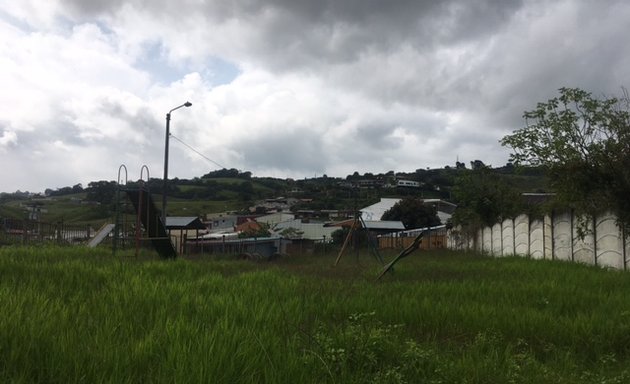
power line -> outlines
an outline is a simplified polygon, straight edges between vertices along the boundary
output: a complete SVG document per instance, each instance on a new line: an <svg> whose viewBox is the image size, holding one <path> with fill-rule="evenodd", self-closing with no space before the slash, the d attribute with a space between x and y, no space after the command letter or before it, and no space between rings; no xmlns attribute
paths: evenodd
<svg viewBox="0 0 630 384"><path fill-rule="evenodd" d="M176 140L206 160L218 166L223 169L227 169L227 168L213 160L209 158L191 146L184 142L182 140L171 134L170 136L174 139Z"/></svg>

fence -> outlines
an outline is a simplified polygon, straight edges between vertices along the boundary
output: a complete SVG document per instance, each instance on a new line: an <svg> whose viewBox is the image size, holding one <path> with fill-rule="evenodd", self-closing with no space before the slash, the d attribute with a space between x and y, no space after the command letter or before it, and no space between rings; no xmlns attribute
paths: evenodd
<svg viewBox="0 0 630 384"><path fill-rule="evenodd" d="M630 266L630 244L627 240L629 235L625 229L618 227L615 215L605 214L592 217L578 217L570 210L569 212L554 212L539 219L532 219L527 215L521 215L513 219L508 219L489 227L481 228L472 237L456 229L449 230L447 237L447 247L451 249L480 251L495 256L503 256L514 255L527 256L537 259L551 259L572 261L625 270ZM586 223L585 234L581 237L578 225L581 222Z"/></svg>
<svg viewBox="0 0 630 384"><path fill-rule="evenodd" d="M62 222L56 223L47 223L38 221L26 220L19 220L2 218L0 221L0 245L19 244L25 245L46 243L73 244L86 242L94 235L94 231L91 227L83 225L67 225Z"/></svg>
<svg viewBox="0 0 630 384"><path fill-rule="evenodd" d="M398 232L391 233L378 236L378 243L379 249L405 249L413 243L417 235L423 231L424 235L418 248L423 250L445 248L447 236L447 232L445 228L441 227L437 229L428 229L416 232L412 231L406 231L402 233Z"/></svg>

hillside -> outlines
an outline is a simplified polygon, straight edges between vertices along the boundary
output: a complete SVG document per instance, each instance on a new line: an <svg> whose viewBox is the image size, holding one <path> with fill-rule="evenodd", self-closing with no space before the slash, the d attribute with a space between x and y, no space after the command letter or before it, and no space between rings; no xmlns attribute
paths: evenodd
<svg viewBox="0 0 630 384"><path fill-rule="evenodd" d="M383 174L366 173L362 175L357 172L344 178L322 176L297 180L265 177L253 177L250 172L240 172L236 170L221 170L188 180L175 178L169 181L168 200L168 214L176 216L203 216L213 213L232 211L248 213L262 201L279 197L291 197L298 200L291 210L354 210L378 201L381 197L395 197L416 196L424 198L439 198L453 202L452 189L458 176L472 172L471 169L446 167L441 169L419 169L414 172L390 172ZM15 193L0 193L0 218L25 219L34 217L45 222L63 222L77 224L87 224L98 227L104 223L112 221L116 210L117 184L112 181L94 181L84 188L80 185L47 191L46 196ZM540 169L522 169L517 172L513 167L507 167L489 169L520 192L538 192L546 190L546 181ZM159 203L162 198L162 179L152 179L147 183L155 201ZM397 187L401 180L413 182L415 187ZM127 187L136 188L136 182L129 182Z"/></svg>

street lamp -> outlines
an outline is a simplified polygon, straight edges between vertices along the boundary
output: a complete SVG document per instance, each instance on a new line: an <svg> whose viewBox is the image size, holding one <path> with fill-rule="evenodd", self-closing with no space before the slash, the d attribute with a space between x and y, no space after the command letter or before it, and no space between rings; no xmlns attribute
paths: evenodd
<svg viewBox="0 0 630 384"><path fill-rule="evenodd" d="M187 101L187 102L172 109L166 114L166 131L165 144L164 167L163 187L162 204L162 222L166 229L166 220L167 190L168 167L169 149L170 125L170 121L171 113L176 110L183 107L189 107L193 104Z"/></svg>

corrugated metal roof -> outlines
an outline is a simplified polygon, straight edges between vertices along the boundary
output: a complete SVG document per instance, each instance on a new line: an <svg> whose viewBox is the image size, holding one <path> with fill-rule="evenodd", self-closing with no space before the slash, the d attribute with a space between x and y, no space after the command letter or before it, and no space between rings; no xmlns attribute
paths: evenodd
<svg viewBox="0 0 630 384"><path fill-rule="evenodd" d="M363 219L367 221L368 220L375 221L380 220L383 214L401 200L400 198L381 198L381 201L370 206L364 208L360 210ZM442 223L446 223L451 217L456 205L440 199L423 199L424 204L432 204L436 206L438 216Z"/></svg>
<svg viewBox="0 0 630 384"><path fill-rule="evenodd" d="M447 229L446 228L446 225L439 225L439 226L419 228L411 229L398 232L394 232L377 236L380 237L406 237L404 236L414 237L424 232L433 232Z"/></svg>
<svg viewBox="0 0 630 384"><path fill-rule="evenodd" d="M370 221L364 220L365 225L367 229L384 230L404 230L405 228L401 221Z"/></svg>
<svg viewBox="0 0 630 384"><path fill-rule="evenodd" d="M404 230L404 224L400 221L392 221L370 220L363 220L367 229L393 230ZM324 224L327 227L350 227L354 224L354 219L348 219L342 221L331 223Z"/></svg>
<svg viewBox="0 0 630 384"><path fill-rule="evenodd" d="M322 239L324 236L329 238L334 231L340 228L331 227L325 227L325 223L304 223L299 219L295 219L293 220L285 221L277 224L274 228L274 230L279 231L283 229L290 228L294 228L302 232L302 238L306 239L317 240Z"/></svg>
<svg viewBox="0 0 630 384"><path fill-rule="evenodd" d="M166 225L167 229L207 229L205 225L201 221L198 217L166 217Z"/></svg>
<svg viewBox="0 0 630 384"><path fill-rule="evenodd" d="M400 198L382 198L379 202L364 208L360 210L363 220L376 221L380 220L383 214L401 200Z"/></svg>

